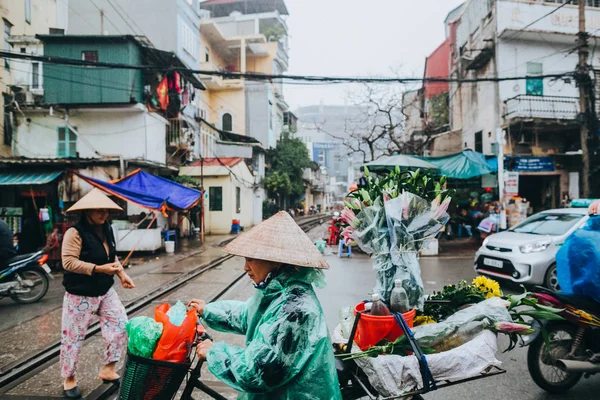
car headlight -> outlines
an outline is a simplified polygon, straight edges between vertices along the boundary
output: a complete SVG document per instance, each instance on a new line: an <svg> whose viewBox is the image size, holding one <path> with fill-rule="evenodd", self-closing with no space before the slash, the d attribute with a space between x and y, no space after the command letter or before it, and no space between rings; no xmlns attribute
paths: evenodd
<svg viewBox="0 0 600 400"><path fill-rule="evenodd" d="M549 247L552 242L551 240L546 240L542 241L531 243L526 244L520 247L521 252L526 254L529 253L536 252L540 252L545 250Z"/></svg>
<svg viewBox="0 0 600 400"><path fill-rule="evenodd" d="M482 245L484 247L486 246L489 241L489 237L486 237L483 242Z"/></svg>

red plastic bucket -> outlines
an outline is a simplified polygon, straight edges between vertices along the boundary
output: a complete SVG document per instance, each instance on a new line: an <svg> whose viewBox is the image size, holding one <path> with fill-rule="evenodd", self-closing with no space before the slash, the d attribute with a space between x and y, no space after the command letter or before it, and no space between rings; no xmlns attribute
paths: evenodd
<svg viewBox="0 0 600 400"><path fill-rule="evenodd" d="M372 316L367 313L363 313L360 318L358 324L354 340L362 351L379 343L382 339L386 339L391 342L404 334L404 332L398 324L394 316ZM402 314L409 327L412 328L414 323L414 319L416 315L416 308L410 311ZM355 315L359 312L365 310L365 303L359 303L355 308Z"/></svg>

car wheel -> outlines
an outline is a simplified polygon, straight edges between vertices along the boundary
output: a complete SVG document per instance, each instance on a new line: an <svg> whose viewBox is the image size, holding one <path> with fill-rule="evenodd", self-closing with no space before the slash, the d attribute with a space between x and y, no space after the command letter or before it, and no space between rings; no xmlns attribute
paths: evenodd
<svg viewBox="0 0 600 400"><path fill-rule="evenodd" d="M558 281L556 264L552 264L548 269L545 276L544 285L545 287L554 291L559 291L560 287Z"/></svg>

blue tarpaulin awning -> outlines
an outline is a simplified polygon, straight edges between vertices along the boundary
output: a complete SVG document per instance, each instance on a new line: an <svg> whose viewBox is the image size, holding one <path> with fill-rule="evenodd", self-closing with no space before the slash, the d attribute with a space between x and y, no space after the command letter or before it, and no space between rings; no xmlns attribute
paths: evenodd
<svg viewBox="0 0 600 400"><path fill-rule="evenodd" d="M0 185L35 185L46 184L51 182L57 178L63 171L59 171L57 172L4 172L0 173Z"/></svg>
<svg viewBox="0 0 600 400"><path fill-rule="evenodd" d="M190 188L167 179L150 174L139 169L119 180L111 182L105 182L78 174L77 175L92 185L106 192L124 200L148 209L152 210L165 212L166 210L177 211L186 210L194 206L200 201L201 195L200 191Z"/></svg>
<svg viewBox="0 0 600 400"><path fill-rule="evenodd" d="M497 172L497 164L495 168L493 163L489 163L485 156L481 153L470 150L446 156L438 157L421 157L425 160L438 167L441 174L454 179L468 179L479 176Z"/></svg>

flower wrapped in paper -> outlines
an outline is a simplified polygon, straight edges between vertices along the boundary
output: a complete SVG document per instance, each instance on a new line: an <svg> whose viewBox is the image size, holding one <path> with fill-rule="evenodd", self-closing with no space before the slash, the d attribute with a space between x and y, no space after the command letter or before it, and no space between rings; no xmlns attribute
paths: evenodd
<svg viewBox="0 0 600 400"><path fill-rule="evenodd" d="M409 302L412 307L422 309L424 302L424 291L418 259L418 253L426 241L436 236L449 219L446 211L451 198L442 201L439 197L430 202L413 193L405 192L394 198L383 196L377 198L370 206L362 207L356 215L347 208L342 215L348 226L342 234L346 237L351 237L363 251L371 254L377 279L374 291L381 294L382 298L387 302L396 279L400 279L409 297Z"/></svg>

